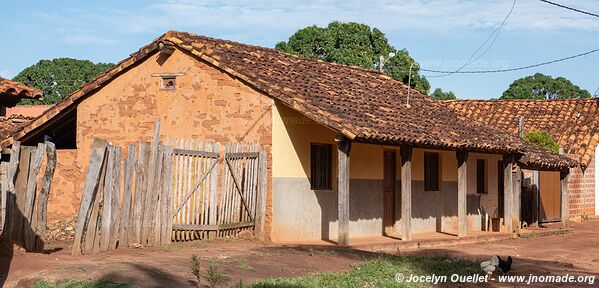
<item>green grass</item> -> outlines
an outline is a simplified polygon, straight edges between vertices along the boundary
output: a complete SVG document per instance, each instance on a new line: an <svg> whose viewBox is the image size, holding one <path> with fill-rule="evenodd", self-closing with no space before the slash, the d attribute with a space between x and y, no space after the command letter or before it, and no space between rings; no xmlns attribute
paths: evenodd
<svg viewBox="0 0 599 288"><path fill-rule="evenodd" d="M160 246L162 249L179 250L183 249L184 247L180 244L176 243L172 243L170 244L163 244Z"/></svg>
<svg viewBox="0 0 599 288"><path fill-rule="evenodd" d="M56 282L50 282L42 280L37 282L32 288L133 288L137 287L127 284L114 282L106 280L86 281L67 280L63 280Z"/></svg>
<svg viewBox="0 0 599 288"><path fill-rule="evenodd" d="M265 280L253 283L250 287L259 288L282 287L361 287L413 287L419 285L404 283L397 283L394 276L398 273L403 273L406 277L411 274L416 275L445 275L449 276L453 274L466 275L479 274L480 270L479 263L442 256L391 256L381 257L365 261L358 265L348 272L333 272L321 273L313 276L300 278L285 278ZM421 286L432 286L431 283L422 283Z"/></svg>

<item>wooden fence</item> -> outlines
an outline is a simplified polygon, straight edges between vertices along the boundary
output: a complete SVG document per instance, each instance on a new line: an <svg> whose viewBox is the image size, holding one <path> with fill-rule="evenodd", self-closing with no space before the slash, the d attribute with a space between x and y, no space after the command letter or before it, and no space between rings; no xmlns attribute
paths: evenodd
<svg viewBox="0 0 599 288"><path fill-rule="evenodd" d="M19 141L15 141L12 146L9 162L1 162L0 167L0 227L3 241L6 248L11 249L12 244L22 247L27 251L43 251L45 242L47 219L47 202L56 165L56 152L55 145L50 142L40 143L36 146L21 146ZM41 180L41 185L37 186L41 171L45 171Z"/></svg>
<svg viewBox="0 0 599 288"><path fill-rule="evenodd" d="M76 226L74 243L72 253L76 255L96 253L131 245L152 246L168 244L172 241L183 241L221 236L235 236L239 231L255 229L262 234L263 228L267 186L266 151L258 151L258 144L227 144L222 154L220 145L189 140L169 140L159 141L160 122L157 122L152 143L142 142L137 145L128 145L126 158L121 166L122 148L114 146L101 139L95 139L93 146Z"/></svg>

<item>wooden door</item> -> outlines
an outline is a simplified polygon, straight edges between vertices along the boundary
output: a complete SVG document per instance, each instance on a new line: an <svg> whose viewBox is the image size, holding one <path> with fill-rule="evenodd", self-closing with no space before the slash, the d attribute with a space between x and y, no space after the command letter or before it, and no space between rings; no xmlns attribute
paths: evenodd
<svg viewBox="0 0 599 288"><path fill-rule="evenodd" d="M393 228L395 221L395 200L396 178L396 151L384 151L384 180L383 178L384 185L383 198L384 212L383 219L384 231L385 235L391 235L395 232Z"/></svg>
<svg viewBox="0 0 599 288"><path fill-rule="evenodd" d="M550 171L540 171L539 196L539 220L542 222L559 221L561 217L561 195L560 172Z"/></svg>

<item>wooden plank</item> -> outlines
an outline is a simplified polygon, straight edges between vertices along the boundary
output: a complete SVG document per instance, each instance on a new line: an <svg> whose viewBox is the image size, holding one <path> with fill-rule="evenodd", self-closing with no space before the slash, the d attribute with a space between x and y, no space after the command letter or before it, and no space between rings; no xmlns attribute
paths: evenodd
<svg viewBox="0 0 599 288"><path fill-rule="evenodd" d="M120 227L119 236L119 247L128 246L130 233L131 215L133 195L133 186L135 174L135 166L137 149L135 144L129 144L127 148L127 156L124 162L124 167L123 176L124 180L123 189L123 197L122 202Z"/></svg>
<svg viewBox="0 0 599 288"><path fill-rule="evenodd" d="M218 180L219 162L220 158L217 158L211 161L215 162L214 166L211 170L210 183L210 194L209 215L209 219L207 224L216 225L217 223L217 219L218 207L217 209L218 201ZM212 145L212 151L216 153L220 153L220 145L216 143ZM217 236L213 233L208 236L213 238Z"/></svg>
<svg viewBox="0 0 599 288"><path fill-rule="evenodd" d="M206 231L210 231L223 230L241 228L250 227L254 226L254 221L247 221L245 222L240 222L227 224L211 225L206 225L184 224L173 224L173 229L179 230Z"/></svg>
<svg viewBox="0 0 599 288"><path fill-rule="evenodd" d="M118 241L120 233L120 211L121 207L120 203L121 195L121 165L122 147L115 147L115 155L113 167L113 179L112 183L113 187L112 189L111 206L112 204L111 213L111 221L109 247L110 250L113 250L117 248Z"/></svg>
<svg viewBox="0 0 599 288"><path fill-rule="evenodd" d="M538 227L539 221L539 179L540 181L539 174L540 172L537 170L533 170L532 173L532 210L531 215L532 213L531 227Z"/></svg>
<svg viewBox="0 0 599 288"><path fill-rule="evenodd" d="M259 152L249 152L245 151L247 152L232 152L225 154L225 159L229 159L248 158L255 158L259 157Z"/></svg>
<svg viewBox="0 0 599 288"><path fill-rule="evenodd" d="M513 208L513 175L512 171L513 165L513 155L504 155L503 164L504 162L504 222L505 232L509 233L513 232L513 224L512 220L513 212L512 214Z"/></svg>
<svg viewBox="0 0 599 288"><path fill-rule="evenodd" d="M15 221L13 231L13 241L19 245L25 248L24 237L24 227L30 227L29 223L25 223L26 217L26 204L27 186L31 156L32 151L35 147L26 146L22 146L21 151L18 170L15 183L16 209L14 212Z"/></svg>
<svg viewBox="0 0 599 288"><path fill-rule="evenodd" d="M256 234L257 238L261 241L266 241L265 233L266 205L267 201L268 179L268 171L267 167L268 163L268 151L263 150L260 152L259 161L258 176L259 178L258 183L256 215Z"/></svg>
<svg viewBox="0 0 599 288"><path fill-rule="evenodd" d="M24 246L27 251L34 251L35 249L36 237L35 230L37 226L37 218L34 214L36 199L36 194L38 179L38 175L41 168L43 158L46 153L46 145L40 142L37 147L32 150L30 165L27 182L24 206L24 233Z"/></svg>
<svg viewBox="0 0 599 288"><path fill-rule="evenodd" d="M401 240L412 240L412 224L411 226L412 218L412 199L412 152L413 150L411 146L400 146L401 162L401 213L402 217L401 224Z"/></svg>
<svg viewBox="0 0 599 288"><path fill-rule="evenodd" d="M16 201L15 181L20 159L20 152L21 148L19 141L15 141L12 145L11 150L11 154L10 160L8 164L6 181L7 191L6 195L7 199L6 204L6 216L4 228L2 237L2 241L9 242L13 239L12 235L12 231L14 230L15 221ZM5 245L9 245L7 242Z"/></svg>
<svg viewBox="0 0 599 288"><path fill-rule="evenodd" d="M165 150L164 158L163 171L164 171L162 183L163 183L162 204L161 210L162 214L161 217L161 244L170 244L172 237L172 195L173 191L172 186L172 179L173 157L173 146L168 146Z"/></svg>
<svg viewBox="0 0 599 288"><path fill-rule="evenodd" d="M72 255L81 255L81 242L86 225L89 219L89 214L91 211L91 205L95 196L94 193L98 184L98 179L100 175L100 169L102 165L107 144L105 140L95 138L92 146L92 150L85 183L82 195L75 231L74 241L72 249Z"/></svg>
<svg viewBox="0 0 599 288"><path fill-rule="evenodd" d="M189 149L181 148L174 148L174 154L177 155L192 156L210 158L218 158L220 154L212 152L208 151L201 151Z"/></svg>
<svg viewBox="0 0 599 288"><path fill-rule="evenodd" d="M155 164L154 177L153 179L155 183L152 185L153 189L151 191L151 212L149 222L151 228L149 232L148 239L149 245L157 245L160 240L160 234L159 223L157 223L159 216L159 212L160 204L159 206L161 186L160 184L161 179L163 159L163 146L159 145L156 162Z"/></svg>
<svg viewBox="0 0 599 288"><path fill-rule="evenodd" d="M36 232L37 236L35 251L43 251L46 239L47 219L47 204L48 200L54 173L55 173L56 163L57 157L55 144L51 142L45 142L46 148L46 168L42 180L37 203L38 211Z"/></svg>
<svg viewBox="0 0 599 288"><path fill-rule="evenodd" d="M570 174L568 169L566 169L560 172L561 199L561 220L563 227L567 228L570 226L569 215L569 188L568 190L569 174ZM594 184L597 185L599 184Z"/></svg>
<svg viewBox="0 0 599 288"><path fill-rule="evenodd" d="M190 198L197 190L200 186L203 181L210 175L211 175L212 171L217 165L219 161L218 160L214 161L209 170L205 172L194 186L192 190L187 193L182 199L178 206L175 208L174 213L178 213L181 209L187 202Z"/></svg>
<svg viewBox="0 0 599 288"><path fill-rule="evenodd" d="M147 173L147 186L145 190L145 203L144 207L142 237L141 236L142 245L148 245L153 230L153 226L149 226L155 221L155 206L152 200L154 199L154 190L157 163L159 146L160 146L159 136L160 130L160 120L156 119L155 128L152 142L151 143L150 158Z"/></svg>
<svg viewBox="0 0 599 288"><path fill-rule="evenodd" d="M114 177L115 147L109 143L107 150L108 150L108 154L106 170L106 175L104 181L103 199L101 219L100 242L100 251L104 252L109 250L110 242L110 238L112 219L112 200L114 187L113 186Z"/></svg>
<svg viewBox="0 0 599 288"><path fill-rule="evenodd" d="M94 197L92 206L86 229L85 235L85 240L83 244L83 254L87 255L100 252L100 226L99 218L101 205L103 200L104 190L105 189L104 184L108 162L108 152L106 152L103 159L100 170L100 174L97 186L94 192Z"/></svg>
<svg viewBox="0 0 599 288"><path fill-rule="evenodd" d="M458 237L465 237L467 234L467 195L468 183L467 172L468 168L467 166L468 152L465 150L461 150L456 152L457 161L458 165L458 229L457 233Z"/></svg>
<svg viewBox="0 0 599 288"><path fill-rule="evenodd" d="M512 226L517 234L520 230L521 222L521 215L520 217L521 209L521 190L522 186L521 182L522 174L521 169L516 163L515 170L513 180L513 197L512 222Z"/></svg>
<svg viewBox="0 0 599 288"><path fill-rule="evenodd" d="M0 165L0 215L1 219L0 220L0 234L1 236L5 228L7 214L7 210L8 188L8 168L9 162L2 162Z"/></svg>
<svg viewBox="0 0 599 288"><path fill-rule="evenodd" d="M341 139L337 139L338 155L338 227L338 245L343 246L347 246L349 243L349 210L350 172L350 159L351 141L343 137Z"/></svg>
<svg viewBox="0 0 599 288"><path fill-rule="evenodd" d="M146 177L148 169L150 153L150 143L146 142L141 142L137 159L136 166L135 195L134 196L133 223L132 227L133 233L133 240L128 242L131 244L135 243L142 244L141 238L143 227L143 218L146 199L146 195L145 190L147 186L147 177Z"/></svg>

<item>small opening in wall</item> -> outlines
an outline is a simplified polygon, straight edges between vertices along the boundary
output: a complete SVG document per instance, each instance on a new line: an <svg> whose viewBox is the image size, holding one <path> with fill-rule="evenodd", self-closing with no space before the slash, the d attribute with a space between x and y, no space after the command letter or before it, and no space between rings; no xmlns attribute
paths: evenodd
<svg viewBox="0 0 599 288"><path fill-rule="evenodd" d="M176 88L176 77L161 77L161 89L168 90L175 90Z"/></svg>

